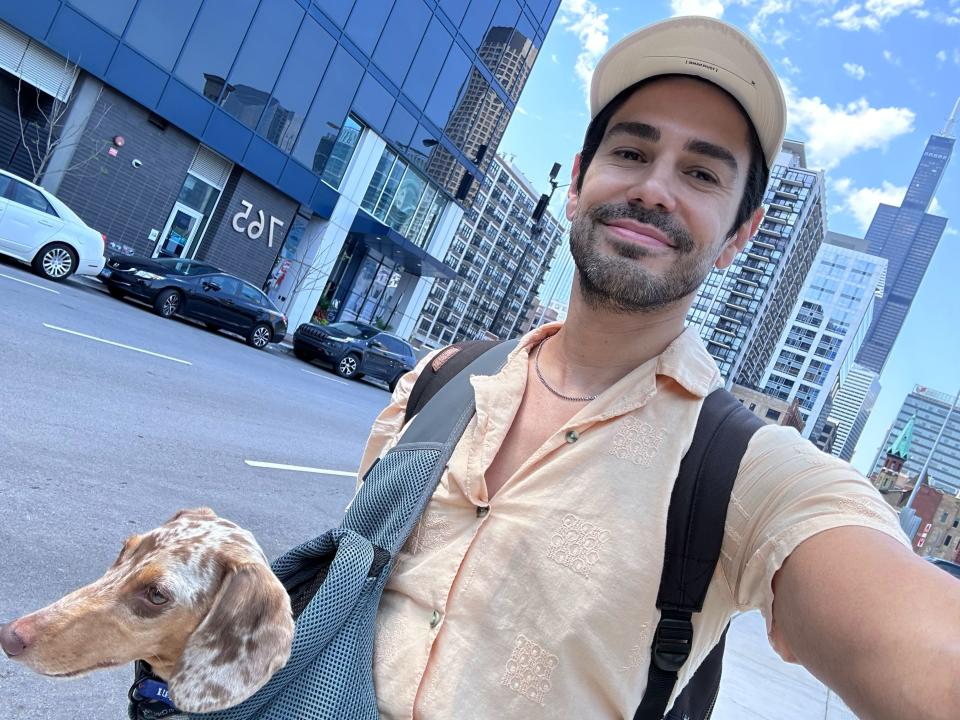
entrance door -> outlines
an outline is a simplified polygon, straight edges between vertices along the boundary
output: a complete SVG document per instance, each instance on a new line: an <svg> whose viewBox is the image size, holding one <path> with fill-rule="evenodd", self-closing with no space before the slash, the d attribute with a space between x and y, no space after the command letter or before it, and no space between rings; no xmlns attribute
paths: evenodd
<svg viewBox="0 0 960 720"><path fill-rule="evenodd" d="M185 257L202 222L203 214L177 201L174 206L154 251L153 257Z"/></svg>

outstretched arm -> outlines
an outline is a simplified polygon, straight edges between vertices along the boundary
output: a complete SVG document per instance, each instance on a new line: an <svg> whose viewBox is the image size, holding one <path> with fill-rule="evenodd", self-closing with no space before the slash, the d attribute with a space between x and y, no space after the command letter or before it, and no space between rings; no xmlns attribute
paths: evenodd
<svg viewBox="0 0 960 720"><path fill-rule="evenodd" d="M787 646L779 651L793 656L820 680L835 690L862 720L903 720L909 718L956 720L960 706L960 581L925 561L889 536L868 528L851 526L831 529L810 537L795 548L773 579L773 617L776 636Z"/></svg>

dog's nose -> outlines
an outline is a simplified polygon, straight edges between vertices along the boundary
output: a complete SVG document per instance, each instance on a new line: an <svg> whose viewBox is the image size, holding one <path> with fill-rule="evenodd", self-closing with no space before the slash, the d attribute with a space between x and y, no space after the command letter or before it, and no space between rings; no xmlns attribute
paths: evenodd
<svg viewBox="0 0 960 720"><path fill-rule="evenodd" d="M27 645L18 633L14 627L14 623L8 623L0 627L0 644L5 654L9 657L14 657L20 654L26 649Z"/></svg>

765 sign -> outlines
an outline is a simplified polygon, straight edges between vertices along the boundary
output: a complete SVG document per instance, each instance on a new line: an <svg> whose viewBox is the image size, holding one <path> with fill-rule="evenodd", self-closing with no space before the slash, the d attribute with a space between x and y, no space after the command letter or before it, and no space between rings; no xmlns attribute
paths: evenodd
<svg viewBox="0 0 960 720"><path fill-rule="evenodd" d="M262 209L257 211L255 218L251 220L251 214L253 210L253 204L245 200L241 200L244 211L239 211L233 216L232 226L235 231L246 234L252 240L257 240L262 236L267 225L267 220ZM268 248L273 246L275 230L280 230L284 225L284 221L269 215Z"/></svg>

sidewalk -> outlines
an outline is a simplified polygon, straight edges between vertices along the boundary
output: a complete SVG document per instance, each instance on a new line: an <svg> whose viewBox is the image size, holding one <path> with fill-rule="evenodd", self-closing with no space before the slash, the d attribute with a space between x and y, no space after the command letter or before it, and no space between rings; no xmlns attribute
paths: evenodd
<svg viewBox="0 0 960 720"><path fill-rule="evenodd" d="M845 704L800 665L784 663L767 642L765 624L760 613L755 611L736 617L732 623L728 636L720 691L716 707L711 720L858 720Z"/></svg>

